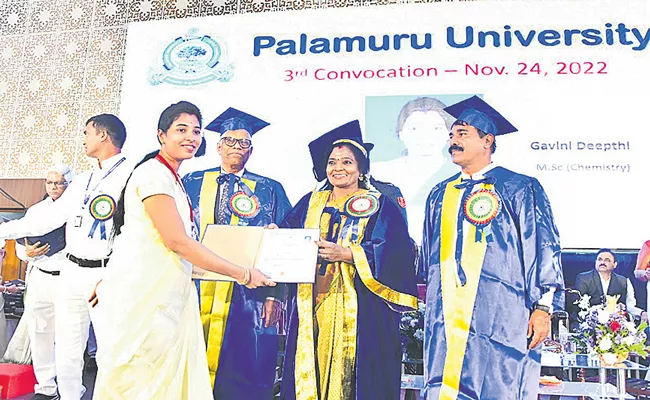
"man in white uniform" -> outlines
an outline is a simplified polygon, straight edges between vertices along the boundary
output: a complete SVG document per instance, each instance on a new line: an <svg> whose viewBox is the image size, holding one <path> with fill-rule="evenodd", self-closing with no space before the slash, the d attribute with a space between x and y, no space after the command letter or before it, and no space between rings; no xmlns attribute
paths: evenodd
<svg viewBox="0 0 650 400"><path fill-rule="evenodd" d="M111 252L110 239L113 223L112 219L117 202L133 166L120 153L126 138L126 130L123 123L114 115L102 114L91 118L86 122L84 142L87 156L97 159L98 165L91 171L79 175L60 198L51 207L51 211L36 218L29 216L0 225L0 239L42 235L66 224L66 260L60 275L60 295L57 300L55 329L57 334L55 351L58 387L61 400L79 400L82 394L83 355L89 332L89 324L91 319L101 348L102 325L97 310L91 308L88 301L97 283L101 280L104 268Z"/></svg>
<svg viewBox="0 0 650 400"><path fill-rule="evenodd" d="M37 400L58 399L54 350L55 336L55 308L57 293L60 287L58 279L66 260L62 247L64 243L65 227L61 227L47 235L36 238L27 238L23 240L18 240L16 246L16 255L22 260L28 262L27 278L28 290L26 291L25 306L28 310L25 314L32 356L32 362L37 382L34 388L35 394L31 400ZM45 186L47 195L45 199L29 208L26 215L44 215L50 212L51 207L60 197L72 181L74 174L71 168L66 165L57 165L50 168L46 176Z"/></svg>

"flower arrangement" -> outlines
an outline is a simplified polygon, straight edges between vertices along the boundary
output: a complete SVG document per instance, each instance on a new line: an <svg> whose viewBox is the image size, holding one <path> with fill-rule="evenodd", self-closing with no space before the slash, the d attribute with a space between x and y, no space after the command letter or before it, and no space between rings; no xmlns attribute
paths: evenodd
<svg viewBox="0 0 650 400"><path fill-rule="evenodd" d="M645 345L646 337L644 331L647 326L645 322L637 327L632 319L626 311L624 304L617 304L618 296L606 296L606 304L590 306L590 296L584 295L575 303L581 310L578 314L581 321L578 329L576 338L578 346L590 353L600 355L603 360L608 358L603 356L615 355L620 361L627 358L628 353L633 352L643 357L647 356L647 349Z"/></svg>
<svg viewBox="0 0 650 400"><path fill-rule="evenodd" d="M425 306L423 302L419 300L418 303L418 310L409 312L402 314L400 325L400 336L403 353L410 359L420 360L423 359L424 320L424 314Z"/></svg>

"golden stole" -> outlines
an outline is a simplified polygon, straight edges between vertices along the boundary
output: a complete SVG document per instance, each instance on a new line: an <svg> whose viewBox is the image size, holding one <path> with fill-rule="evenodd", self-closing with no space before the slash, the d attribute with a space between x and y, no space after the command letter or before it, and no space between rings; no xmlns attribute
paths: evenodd
<svg viewBox="0 0 650 400"><path fill-rule="evenodd" d="M448 183L443 198L440 254L442 297L446 344L446 351L442 385L439 400L456 400L459 392L460 378L468 339L468 335L481 272L486 251L487 243L484 232L480 243L475 240L476 226L469 224L469 231L464 233L461 263L467 279L465 287L457 284L457 267L455 257L457 234L457 224L459 216L459 206L462 191L454 186L461 182L460 176L457 180ZM493 185L483 185L482 188L493 188Z"/></svg>
<svg viewBox="0 0 650 400"><path fill-rule="evenodd" d="M234 283L223 281L200 281L201 317L207 349L208 364L212 385L214 385L230 307ZM200 215L200 236L203 237L207 225L214 224L215 220L214 210L218 191L217 179L221 172L214 171L204 173L201 189L199 205ZM239 217L232 213L229 225L235 226L239 224ZM256 182L242 178L242 181L254 191Z"/></svg>
<svg viewBox="0 0 650 400"><path fill-rule="evenodd" d="M353 392L357 329L357 315L358 309L357 296L354 286L354 278L357 273L365 286L373 293L388 302L417 309L417 297L398 292L380 283L374 278L364 251L360 245L369 217L359 218L358 227L359 237L351 243L352 228L337 244L352 249L354 264L339 262L335 266L341 271L333 279L330 290L322 300L314 308L314 284L297 284L298 332L295 365L296 400L315 400L319 398L317 388L321 389L321 400L349 399ZM311 196L304 228L320 229L322 235L326 235L329 224L329 215L322 213L328 202L331 191L316 191ZM318 349L315 348L315 331L319 332ZM317 378L316 358L318 358L320 377ZM378 197L380 193L372 193Z"/></svg>

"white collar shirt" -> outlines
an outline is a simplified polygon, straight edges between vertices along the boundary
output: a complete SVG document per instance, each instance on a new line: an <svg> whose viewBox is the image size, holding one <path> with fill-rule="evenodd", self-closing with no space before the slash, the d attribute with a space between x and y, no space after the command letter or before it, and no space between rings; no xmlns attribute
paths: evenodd
<svg viewBox="0 0 650 400"><path fill-rule="evenodd" d="M66 224L66 245L65 252L81 259L92 260L101 260L107 258L111 252L111 243L110 238L112 233L113 221L112 217L103 222L103 236L101 223L94 218L90 211L93 200L101 195L108 196L117 203L128 178L133 169L133 165L127 161L120 153L103 161L102 166L98 166L91 171L78 175L59 199L51 205L50 210L44 215L27 215L21 219L8 222L0 225L0 238L11 239L29 236L40 236Z"/></svg>
<svg viewBox="0 0 650 400"><path fill-rule="evenodd" d="M227 185L228 184L227 182L223 182L218 185L219 187L219 201L227 201L227 199L223 199L224 192L223 187ZM240 178L242 178L245 171L246 170L242 168L241 170L237 172L232 174ZM239 184L240 183L235 183L235 189L236 191L240 189ZM222 169L220 172L221 176L227 174ZM229 197L233 195L233 193L229 193Z"/></svg>
<svg viewBox="0 0 650 400"><path fill-rule="evenodd" d="M50 256L43 255L33 258L27 256L25 247L23 241L16 241L16 255L22 260L27 262L31 265L46 271L56 271L60 270L60 266L59 262L65 259L65 251L62 250ZM55 203L49 195L47 198L31 206L26 212L25 216L32 215L46 216L46 214L50 212L50 207ZM41 243L42 246L45 243Z"/></svg>
<svg viewBox="0 0 650 400"><path fill-rule="evenodd" d="M634 289L631 283L630 279L626 278L626 295L625 304L626 308L632 315L636 317L640 317L643 310L636 305L636 299ZM607 296L608 291L611 280L611 275L609 279L605 280L599 272L599 276L604 296Z"/></svg>

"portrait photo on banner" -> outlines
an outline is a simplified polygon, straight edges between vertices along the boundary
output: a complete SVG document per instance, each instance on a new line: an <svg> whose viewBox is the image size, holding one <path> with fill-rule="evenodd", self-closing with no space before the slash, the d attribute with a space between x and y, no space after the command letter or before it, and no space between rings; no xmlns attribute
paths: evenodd
<svg viewBox="0 0 650 400"><path fill-rule="evenodd" d="M448 106L468 98L475 94L445 94L422 93L413 95L369 96L365 97L365 134L366 140L375 144L371 157L371 175L377 180L391 183L399 187L403 193L408 215L410 236L417 241L421 240L425 202L430 191L436 184L459 172L459 168L452 163L448 149L449 132L455 119L443 110ZM483 94L476 94L482 98Z"/></svg>

